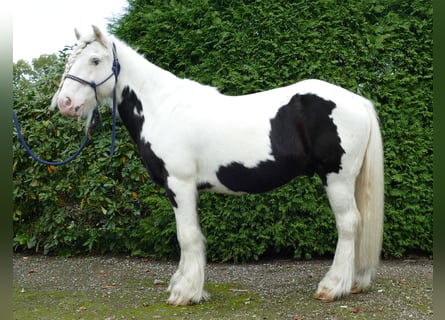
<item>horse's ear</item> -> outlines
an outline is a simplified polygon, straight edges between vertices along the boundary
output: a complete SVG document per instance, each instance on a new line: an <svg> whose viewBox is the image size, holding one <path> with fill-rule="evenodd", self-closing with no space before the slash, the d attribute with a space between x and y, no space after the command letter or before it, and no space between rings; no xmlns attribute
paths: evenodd
<svg viewBox="0 0 445 320"><path fill-rule="evenodd" d="M107 46L104 35L98 27L94 25L92 25L92 26L96 40L98 40L103 46L107 47Z"/></svg>
<svg viewBox="0 0 445 320"><path fill-rule="evenodd" d="M77 40L79 40L81 36L80 32L77 30L77 28L74 29L75 35Z"/></svg>

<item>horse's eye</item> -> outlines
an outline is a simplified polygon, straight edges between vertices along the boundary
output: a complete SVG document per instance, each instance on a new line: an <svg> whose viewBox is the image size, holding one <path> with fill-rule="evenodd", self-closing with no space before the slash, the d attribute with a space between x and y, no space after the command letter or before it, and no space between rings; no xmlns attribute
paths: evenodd
<svg viewBox="0 0 445 320"><path fill-rule="evenodd" d="M100 60L99 58L98 58L92 58L91 61L91 63L97 66L98 64L99 66Z"/></svg>

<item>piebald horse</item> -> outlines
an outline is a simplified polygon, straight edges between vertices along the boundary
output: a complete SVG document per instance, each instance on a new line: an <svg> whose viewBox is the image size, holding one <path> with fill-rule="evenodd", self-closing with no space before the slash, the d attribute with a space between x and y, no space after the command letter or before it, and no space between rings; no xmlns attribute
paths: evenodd
<svg viewBox="0 0 445 320"><path fill-rule="evenodd" d="M317 174L323 183L336 220L338 240L332 266L318 285L314 297L323 301L332 301L349 294L362 292L369 287L379 262L382 243L384 202L383 149L378 119L373 104L368 100L341 87L319 80L304 80L288 86L242 96L230 96L222 94L216 89L187 79L182 79L154 65L119 39L106 35L93 25L93 32L83 35L76 30L77 44L70 56L51 107L58 107L63 115L86 119L87 127L98 103L112 100L119 116L137 146L143 163L154 182L165 188L175 214L178 239L181 251L179 266L170 281L168 303L174 305L188 305L207 299L209 295L204 291L205 269L205 239L201 230L197 210L197 199L200 192L207 191L232 194L259 193L266 192L287 183L297 176Z"/></svg>

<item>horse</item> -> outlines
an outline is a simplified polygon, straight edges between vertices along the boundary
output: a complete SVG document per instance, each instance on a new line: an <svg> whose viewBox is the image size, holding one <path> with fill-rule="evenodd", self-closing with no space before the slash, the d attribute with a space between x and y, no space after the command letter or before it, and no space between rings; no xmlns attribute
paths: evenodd
<svg viewBox="0 0 445 320"><path fill-rule="evenodd" d="M287 86L241 96L224 95L215 88L179 77L149 62L139 53L117 37L106 35L95 25L91 33L82 34L75 30L77 42L69 58L59 87L52 100L51 109L58 108L63 115L86 119L87 126L98 103L113 101L113 107L136 145L142 161L152 180L165 189L175 215L180 254L179 264L168 285L169 298L166 303L177 306L199 303L210 297L204 289L206 258L206 241L201 229L197 211L198 194L205 191L237 195L263 193L278 187L301 175L319 175L326 191L330 206L335 216L338 239L332 264L314 293L314 298L323 301L334 301L352 293L361 293L369 288L379 263L382 244L384 200L383 144L375 107L370 100L336 85L316 79L303 80Z"/></svg>

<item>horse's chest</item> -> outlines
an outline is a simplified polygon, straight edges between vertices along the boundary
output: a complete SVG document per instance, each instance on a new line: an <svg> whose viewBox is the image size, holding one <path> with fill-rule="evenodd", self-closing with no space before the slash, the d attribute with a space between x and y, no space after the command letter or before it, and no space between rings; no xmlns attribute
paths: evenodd
<svg viewBox="0 0 445 320"><path fill-rule="evenodd" d="M151 142L143 136L143 128L146 120L143 111L142 103L133 90L128 87L125 87L122 92L121 101L118 106L119 114L131 137L134 141L137 144L142 161L153 181L160 185L165 186L168 174L166 170L164 161L154 152Z"/></svg>

